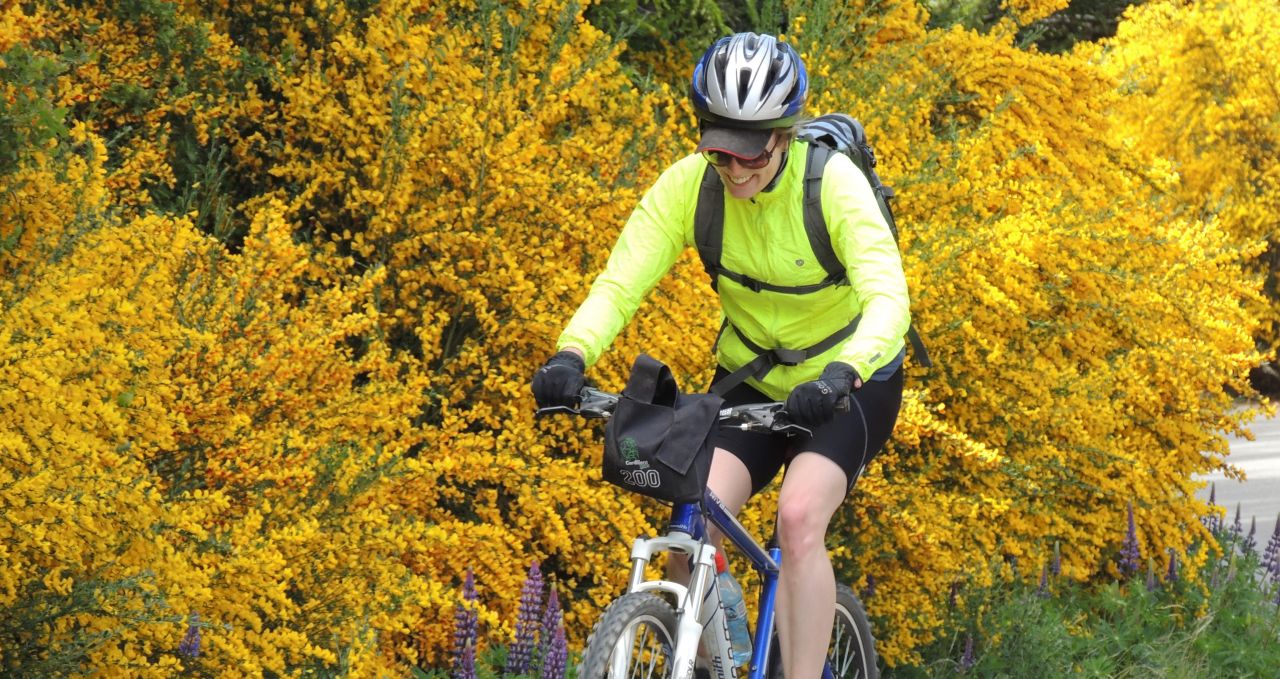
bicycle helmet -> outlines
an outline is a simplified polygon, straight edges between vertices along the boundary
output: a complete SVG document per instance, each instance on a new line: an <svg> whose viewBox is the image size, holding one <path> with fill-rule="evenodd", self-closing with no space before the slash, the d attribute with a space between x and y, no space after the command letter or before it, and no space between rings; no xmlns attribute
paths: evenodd
<svg viewBox="0 0 1280 679"><path fill-rule="evenodd" d="M751 129L769 129L791 126L802 112L807 94L807 74L802 61L793 48L769 35L746 32L721 38L706 51L694 69L690 90L692 104L700 120L711 125Z"/></svg>

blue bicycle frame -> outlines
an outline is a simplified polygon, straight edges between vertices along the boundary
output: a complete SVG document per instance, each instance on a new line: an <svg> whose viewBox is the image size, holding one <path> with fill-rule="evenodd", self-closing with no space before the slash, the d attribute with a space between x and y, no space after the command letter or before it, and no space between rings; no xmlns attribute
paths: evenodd
<svg viewBox="0 0 1280 679"><path fill-rule="evenodd" d="M759 596L750 674L746 675L751 679L764 679L772 649L776 616L775 606L781 557L781 550L777 546L761 547L715 495L707 488L700 508L698 503L681 503L674 505L668 524L668 533L684 533L701 542L707 536L703 513L746 557L763 580ZM829 663L824 663L823 679L835 679Z"/></svg>

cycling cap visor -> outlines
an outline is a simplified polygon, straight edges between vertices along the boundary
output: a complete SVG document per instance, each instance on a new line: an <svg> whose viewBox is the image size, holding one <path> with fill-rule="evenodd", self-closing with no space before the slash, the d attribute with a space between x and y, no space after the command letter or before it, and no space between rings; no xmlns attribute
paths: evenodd
<svg viewBox="0 0 1280 679"><path fill-rule="evenodd" d="M699 153L708 151L723 152L742 159L753 159L759 157L765 150L775 130L769 129L747 129L733 128L704 124L700 141L697 149Z"/></svg>

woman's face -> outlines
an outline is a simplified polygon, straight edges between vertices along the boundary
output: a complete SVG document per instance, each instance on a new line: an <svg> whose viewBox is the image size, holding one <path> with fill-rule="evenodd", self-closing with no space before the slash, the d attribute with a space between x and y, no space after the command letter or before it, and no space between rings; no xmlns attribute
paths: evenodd
<svg viewBox="0 0 1280 679"><path fill-rule="evenodd" d="M778 135L775 131L762 155L768 160L760 167L754 169L743 165L737 157L729 156L729 163L724 166L715 166L724 184L734 198L745 200L753 197L767 186L774 178L780 167L782 154ZM756 162L748 161L747 165L754 165Z"/></svg>

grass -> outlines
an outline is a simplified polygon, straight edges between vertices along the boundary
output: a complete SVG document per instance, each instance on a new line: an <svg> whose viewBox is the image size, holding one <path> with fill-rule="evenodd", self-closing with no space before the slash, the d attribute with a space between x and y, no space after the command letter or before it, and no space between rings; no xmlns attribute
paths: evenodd
<svg viewBox="0 0 1280 679"><path fill-rule="evenodd" d="M1246 543L1237 529L1216 532L1222 551L1211 556L1197 583L1149 571L1121 581L1082 584L1046 578L1040 586L1014 581L980 595L955 617L950 634L921 651L925 661L919 665L884 670L885 679L912 679L922 677L1077 677L1198 679L1202 677L1275 678L1280 670L1280 565L1263 564L1263 556Z"/></svg>
<svg viewBox="0 0 1280 679"><path fill-rule="evenodd" d="M1280 671L1280 528L1260 554L1251 537L1243 536L1238 520L1233 528L1215 527L1218 549L1211 552L1197 582L1182 578L1177 568L1156 570L1150 560L1145 573L1130 564L1131 577L1082 583L1052 577L1047 571L1039 584L1008 580L994 588L959 598L947 633L920 651L923 663L882 669L884 679L958 677L1054 679L1058 677L1196 679L1211 677L1275 679ZM507 649L495 643L475 658L474 670L460 675L445 668L415 672L422 679L497 679L508 676L542 679L536 670L519 676L504 673ZM581 649L570 650L563 679L575 679Z"/></svg>

